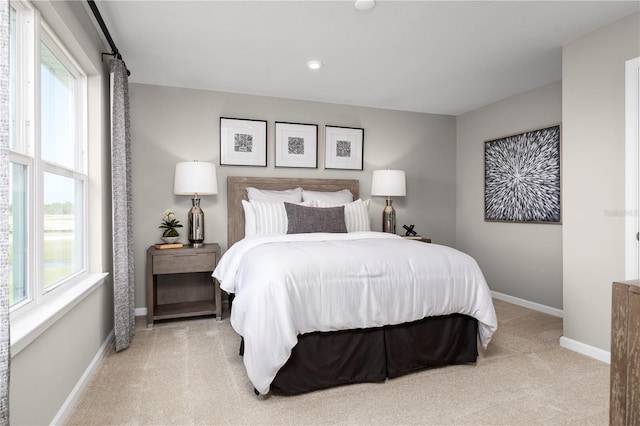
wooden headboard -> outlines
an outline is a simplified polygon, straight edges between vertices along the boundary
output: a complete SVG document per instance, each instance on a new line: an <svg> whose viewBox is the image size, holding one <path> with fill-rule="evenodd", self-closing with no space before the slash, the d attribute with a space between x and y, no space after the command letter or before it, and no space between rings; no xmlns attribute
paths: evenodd
<svg viewBox="0 0 640 426"><path fill-rule="evenodd" d="M346 189L350 190L355 200L359 198L359 181L355 179L328 179L306 178L283 178L261 177L246 177L228 176L227 181L228 235L227 247L231 247L234 243L244 238L245 224L244 212L241 201L247 199L246 187L253 187L258 189L273 190L283 190L301 187L304 189L314 191L326 191L331 192Z"/></svg>

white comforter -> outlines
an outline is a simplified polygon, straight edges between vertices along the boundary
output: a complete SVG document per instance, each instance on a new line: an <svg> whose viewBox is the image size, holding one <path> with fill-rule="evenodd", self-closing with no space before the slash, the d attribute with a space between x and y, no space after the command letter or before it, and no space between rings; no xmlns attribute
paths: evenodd
<svg viewBox="0 0 640 426"><path fill-rule="evenodd" d="M244 339L244 363L251 382L260 393L266 394L278 370L287 362L299 334L317 331L330 331L373 327L408 322L432 316L460 313L475 317L479 322L479 338L485 349L498 326L489 288L474 258L450 247L407 240L393 234L374 232L327 234L259 235L245 238L232 246L223 256L212 276L220 281L223 290L235 294L230 324Z"/></svg>

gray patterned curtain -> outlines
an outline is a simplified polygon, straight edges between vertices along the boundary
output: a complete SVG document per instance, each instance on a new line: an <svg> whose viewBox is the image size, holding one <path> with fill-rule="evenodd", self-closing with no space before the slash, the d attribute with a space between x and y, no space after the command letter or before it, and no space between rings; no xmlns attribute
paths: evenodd
<svg viewBox="0 0 640 426"><path fill-rule="evenodd" d="M0 0L0 229L9 229L9 162L8 157L9 141L9 0ZM9 248L7 238L0 238L0 245L0 425L9 425L9 387L10 365L10 338L9 315Z"/></svg>
<svg viewBox="0 0 640 426"><path fill-rule="evenodd" d="M116 352L128 348L135 330L134 289L134 259L133 255L132 226L131 168L128 83L127 72L124 62L118 58L110 59L111 83L111 146L113 233L113 253L114 305Z"/></svg>

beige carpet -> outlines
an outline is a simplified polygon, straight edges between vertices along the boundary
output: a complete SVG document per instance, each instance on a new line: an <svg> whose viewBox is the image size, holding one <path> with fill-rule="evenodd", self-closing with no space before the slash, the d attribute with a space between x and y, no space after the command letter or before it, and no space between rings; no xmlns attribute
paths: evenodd
<svg viewBox="0 0 640 426"><path fill-rule="evenodd" d="M261 400L255 396L238 353L239 338L232 330L227 319L222 322L205 319L159 323L153 330L139 328L130 348L119 355L112 350L106 357L67 420L68 425L147 424L393 424L545 424L607 425L608 418L609 365L559 347L562 325L561 319L495 300L499 328L488 350L481 355L476 365L455 366L423 371L381 383L344 386L292 397L274 396Z"/></svg>

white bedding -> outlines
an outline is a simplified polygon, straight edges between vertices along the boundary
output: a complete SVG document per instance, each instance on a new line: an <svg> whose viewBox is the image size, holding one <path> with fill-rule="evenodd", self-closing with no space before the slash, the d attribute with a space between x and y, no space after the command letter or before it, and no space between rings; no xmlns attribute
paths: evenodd
<svg viewBox="0 0 640 426"><path fill-rule="evenodd" d="M244 363L251 382L261 394L266 394L278 370L285 364L297 342L297 336L308 332L366 328L415 321L425 317L458 313L469 315L478 320L480 342L485 349L498 326L489 288L475 260L469 256L450 247L408 240L392 234L376 232L335 234L254 235L237 242L223 256L212 276L220 281L222 289L235 294L230 324L244 339Z"/></svg>

